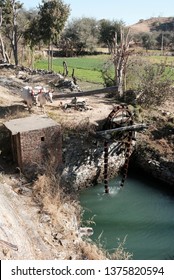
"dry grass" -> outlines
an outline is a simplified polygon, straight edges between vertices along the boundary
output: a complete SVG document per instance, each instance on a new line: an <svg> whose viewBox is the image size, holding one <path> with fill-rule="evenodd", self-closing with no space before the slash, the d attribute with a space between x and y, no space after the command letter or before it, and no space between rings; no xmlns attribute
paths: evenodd
<svg viewBox="0 0 174 280"><path fill-rule="evenodd" d="M57 236L61 236L61 240L58 241L62 244L61 250L66 254L65 259L79 259L94 260L117 259L130 259L131 255L124 250L124 242L120 243L117 249L113 254L109 254L102 246L100 242L96 244L86 237L82 239L79 234L78 228L80 228L82 211L78 201L73 194L67 194L64 189L60 187L59 179L52 173L51 175L49 172L49 176L46 174L39 176L33 187L33 196L34 200L40 208L40 214L48 215L50 218L52 231L57 232Z"/></svg>
<svg viewBox="0 0 174 280"><path fill-rule="evenodd" d="M65 217L69 220L70 220L72 216L79 213L79 208L78 203L76 203L74 199L68 194L65 193L63 189L60 186L59 178L52 174L48 175L44 174L45 175L40 175L34 185L33 190L33 196L35 201L40 207L40 211L49 214L52 220L53 224L57 224L58 222L61 227L63 221Z"/></svg>
<svg viewBox="0 0 174 280"><path fill-rule="evenodd" d="M126 240L126 236L122 242L120 241L118 242L118 246L115 251L116 252L110 253L104 249L100 241L96 244L93 242L92 242L89 240L84 241L80 243L80 247L82 254L83 259L94 260L107 260L105 259L112 260L128 260L132 259L132 254L126 251L125 246Z"/></svg>
<svg viewBox="0 0 174 280"><path fill-rule="evenodd" d="M82 256L82 259L91 260L105 260L107 259L106 252L100 247L93 243L86 241L82 241L80 244L80 248Z"/></svg>
<svg viewBox="0 0 174 280"><path fill-rule="evenodd" d="M114 252L111 254L109 254L109 259L114 260L128 260L132 259L133 255L134 254L130 254L132 253L126 251L125 246L126 240L126 236L122 242L119 239L118 246L115 251L116 252Z"/></svg>

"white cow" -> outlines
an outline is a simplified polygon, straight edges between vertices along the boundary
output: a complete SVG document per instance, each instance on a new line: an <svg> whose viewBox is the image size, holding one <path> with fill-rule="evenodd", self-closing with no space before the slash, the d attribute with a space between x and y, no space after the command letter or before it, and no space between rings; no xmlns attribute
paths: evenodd
<svg viewBox="0 0 174 280"><path fill-rule="evenodd" d="M40 86L36 86L35 88L34 86L33 92L34 90L34 94L36 97L36 103L38 107L39 105L42 109L44 113L45 111L45 107L44 107L47 101L51 102L52 104L53 100L53 91L49 90L44 87Z"/></svg>
<svg viewBox="0 0 174 280"><path fill-rule="evenodd" d="M26 103L29 111L30 112L34 101L33 92L33 90L31 86L26 86L22 88L21 96Z"/></svg>
<svg viewBox="0 0 174 280"><path fill-rule="evenodd" d="M31 111L31 109L34 104L41 107L45 112L44 107L47 101L51 102L52 104L53 100L52 98L53 96L53 91L47 89L41 86L37 86L33 88L30 86L26 86L22 88L22 91L21 96L27 104L27 106L29 110L30 113Z"/></svg>

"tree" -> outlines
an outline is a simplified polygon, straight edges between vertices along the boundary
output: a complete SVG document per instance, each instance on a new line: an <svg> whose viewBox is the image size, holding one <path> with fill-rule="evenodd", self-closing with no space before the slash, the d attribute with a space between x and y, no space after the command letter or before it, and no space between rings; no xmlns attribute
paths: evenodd
<svg viewBox="0 0 174 280"><path fill-rule="evenodd" d="M41 40L49 46L49 55L50 53L50 48L52 44L53 43L57 43L60 35L64 27L69 15L70 11L69 5L64 4L63 1L59 0L52 0L50 1L42 0L42 5L39 5L39 13L38 11L39 19L38 23L39 31L39 40ZM50 69L50 61L48 61L48 69ZM52 59L51 61L51 66L52 64Z"/></svg>
<svg viewBox="0 0 174 280"><path fill-rule="evenodd" d="M80 54L82 52L86 50L93 52L95 49L98 43L98 33L99 35L98 28L98 23L96 19L83 17L84 18L74 19L70 22L68 24L64 31L63 36L63 40L64 44L63 45L71 47L72 47L72 45L76 52L76 54Z"/></svg>
<svg viewBox="0 0 174 280"><path fill-rule="evenodd" d="M103 19L99 21L99 42L103 44L108 47L109 53L112 53L113 42L113 38L114 38L116 33L117 33L117 37L118 43L120 40L120 29L124 27L124 22L122 21L112 21Z"/></svg>
<svg viewBox="0 0 174 280"><path fill-rule="evenodd" d="M156 38L158 45L158 46L161 50L163 54L163 50L165 50L165 49L170 47L172 45L173 37L174 39L173 32L160 32Z"/></svg>
<svg viewBox="0 0 174 280"><path fill-rule="evenodd" d="M18 27L20 26L18 22L19 15L19 11L23 8L22 7L23 4L15 0L1 0L0 3L0 4L2 8L3 18L4 20L2 25L3 27L4 33L7 38L10 42L10 43L13 53L15 64L16 65L18 65L18 42L22 34L21 31L22 30Z"/></svg>
<svg viewBox="0 0 174 280"><path fill-rule="evenodd" d="M141 39L142 45L146 50L147 51L154 48L157 42L155 38L155 35L150 33L145 33L145 32L141 34Z"/></svg>
<svg viewBox="0 0 174 280"><path fill-rule="evenodd" d="M117 92L118 92L120 98L124 97L123 96L123 90L124 82L126 74L126 70L128 59L133 50L129 50L129 46L131 38L128 30L122 28L120 31L120 38L118 41L118 37L116 32L115 36L112 41L111 50L111 58L112 64L114 67L114 78L112 79L109 73L109 76L107 67L105 70L104 69L105 73L103 73L104 79L111 85L112 80L114 83L118 88Z"/></svg>
<svg viewBox="0 0 174 280"><path fill-rule="evenodd" d="M131 54L132 50L129 50L129 46L131 38L129 35L129 30L123 29L121 29L120 34L120 44L118 43L117 34L116 35L114 39L114 42L112 50L112 55L115 72L115 78L116 84L118 87L118 92L120 97L122 98L123 94L124 76L125 78L126 72L126 68L129 56Z"/></svg>
<svg viewBox="0 0 174 280"><path fill-rule="evenodd" d="M34 60L34 54L35 46L39 44L40 43L40 39L39 24L38 16L37 14L34 18L33 16L29 22L28 26L23 35L24 37L24 44L28 46L29 46L30 52L31 61L29 63L30 67L33 68Z"/></svg>
<svg viewBox="0 0 174 280"><path fill-rule="evenodd" d="M26 15L27 25L26 23L26 28L23 34L25 42L28 44L31 49L38 44L39 44L40 40L39 23L38 11L36 10L29 10L29 11Z"/></svg>
<svg viewBox="0 0 174 280"><path fill-rule="evenodd" d="M9 58L6 51L5 50L4 43L1 33L0 34L0 49L2 57L3 62L8 62L9 64ZM1 29L3 19L2 14L2 8L0 8L0 27Z"/></svg>
<svg viewBox="0 0 174 280"><path fill-rule="evenodd" d="M52 69L52 54L51 57L51 61L50 58L51 48L52 44L57 44L58 40L68 18L70 11L69 5L64 4L63 1L59 0L52 0L50 1L42 0L42 4L38 6L38 12L36 16L35 14L35 17L31 19L29 25L24 34L24 37L27 42L33 51L34 47L42 42L48 45L49 52L48 55L48 70Z"/></svg>

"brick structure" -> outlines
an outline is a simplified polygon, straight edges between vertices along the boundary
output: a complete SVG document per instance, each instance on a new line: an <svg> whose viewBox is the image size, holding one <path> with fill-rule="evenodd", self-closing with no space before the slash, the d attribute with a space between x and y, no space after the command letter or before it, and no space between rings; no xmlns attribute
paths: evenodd
<svg viewBox="0 0 174 280"><path fill-rule="evenodd" d="M59 167L62 162L62 145L61 126L57 123L51 119L46 116L42 115L31 115L33 116L18 119L14 119L4 123L5 127L10 131L11 138L11 142L13 158L24 174L25 173L37 172L51 165L55 168Z"/></svg>

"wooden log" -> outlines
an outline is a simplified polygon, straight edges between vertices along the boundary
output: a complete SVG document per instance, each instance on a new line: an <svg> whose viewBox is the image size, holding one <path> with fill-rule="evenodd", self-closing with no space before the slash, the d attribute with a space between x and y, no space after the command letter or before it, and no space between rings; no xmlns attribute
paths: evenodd
<svg viewBox="0 0 174 280"><path fill-rule="evenodd" d="M96 131L96 135L99 136L109 139L110 138L112 133L117 132L132 131L140 131L147 128L147 125L145 124L135 124L137 125L133 125L122 127L106 130L100 131Z"/></svg>
<svg viewBox="0 0 174 280"><path fill-rule="evenodd" d="M116 93L118 88L117 86L113 86L111 87L105 88L88 91L80 92L63 93L54 93L53 98L54 99L68 98L73 97L88 96L98 94L106 93L110 93L114 92Z"/></svg>

